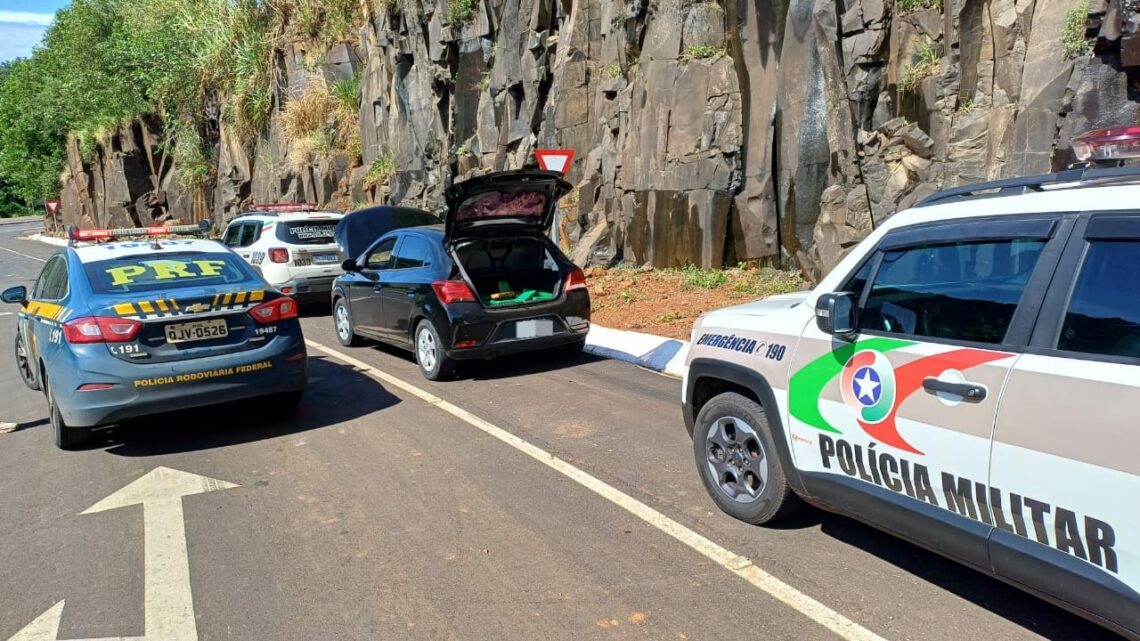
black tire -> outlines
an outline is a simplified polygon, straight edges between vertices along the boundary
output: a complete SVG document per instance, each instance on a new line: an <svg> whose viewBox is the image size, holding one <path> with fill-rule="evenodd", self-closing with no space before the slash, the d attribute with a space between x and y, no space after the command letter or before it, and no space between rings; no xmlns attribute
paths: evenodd
<svg viewBox="0 0 1140 641"><path fill-rule="evenodd" d="M420 370L425 378L435 381L451 378L455 371L455 361L447 355L439 333L430 320L424 318L417 324L413 339L413 351ZM431 345L421 345L421 341L425 341Z"/></svg>
<svg viewBox="0 0 1140 641"><path fill-rule="evenodd" d="M46 394L48 403L49 421L53 429L55 445L59 448L65 450L77 449L88 444L92 438L92 430L88 428L71 427L65 424L59 409L51 386L49 383L46 387Z"/></svg>
<svg viewBox="0 0 1140 641"><path fill-rule="evenodd" d="M800 502L790 488L779 458L764 408L754 401L738 393L727 392L718 395L707 402L697 416L693 435L694 453L700 478L710 496L722 511L742 521L755 525L773 522L785 517L795 510Z"/></svg>
<svg viewBox="0 0 1140 641"><path fill-rule="evenodd" d="M15 337L14 350L17 368L24 384L29 388L35 391L41 391L41 386L36 375L34 363L32 362L30 353L26 348L23 337L18 330Z"/></svg>
<svg viewBox="0 0 1140 641"><path fill-rule="evenodd" d="M334 330L340 343L344 346L349 347L358 347L363 344L363 340L355 332L355 328L352 318L350 309L344 298L337 298L333 305L332 316L334 323ZM343 321L344 325L342 325L342 312L343 314Z"/></svg>

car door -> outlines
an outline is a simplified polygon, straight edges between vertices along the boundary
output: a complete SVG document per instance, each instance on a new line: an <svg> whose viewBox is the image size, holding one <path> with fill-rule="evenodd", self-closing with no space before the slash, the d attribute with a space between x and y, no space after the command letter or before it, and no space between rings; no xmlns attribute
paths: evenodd
<svg viewBox="0 0 1140 641"><path fill-rule="evenodd" d="M790 439L797 468L803 470L806 490L822 501L957 559L989 569L986 538L993 526L987 482L993 422L1005 378L1025 342L1052 267L1040 268L1043 256L1054 265L1062 250L1054 239L1061 224L1056 217L1017 218L1009 217L907 227L888 233L844 287L859 296L857 336L849 341L836 339L809 323L796 351L789 386Z"/></svg>
<svg viewBox="0 0 1140 641"><path fill-rule="evenodd" d="M46 263L29 297L28 304L20 313L20 322L25 338L26 344L33 362L43 361L47 367L51 365L55 355L48 347L52 344L59 344L62 340L62 323L67 317L66 299L69 295L67 258L64 254L56 254Z"/></svg>
<svg viewBox="0 0 1140 641"><path fill-rule="evenodd" d="M431 286L431 276L434 254L428 240L419 234L408 233L401 235L402 239L395 251L392 269L382 272L380 279L383 321L384 325L383 330L391 340L411 343L411 318L418 299L426 294Z"/></svg>
<svg viewBox="0 0 1140 641"><path fill-rule="evenodd" d="M990 492L1001 497L999 526L990 539L994 570L1011 581L1047 592L1140 634L1140 475L1140 282L1140 212L1089 215L1077 229L1056 273L1026 355L1013 366L996 419Z"/></svg>
<svg viewBox="0 0 1140 641"><path fill-rule="evenodd" d="M399 237L391 236L382 239L367 252L361 264L361 269L349 286L350 309L355 326L363 332L375 336L383 336L382 328L383 320L381 275L392 267L392 257Z"/></svg>

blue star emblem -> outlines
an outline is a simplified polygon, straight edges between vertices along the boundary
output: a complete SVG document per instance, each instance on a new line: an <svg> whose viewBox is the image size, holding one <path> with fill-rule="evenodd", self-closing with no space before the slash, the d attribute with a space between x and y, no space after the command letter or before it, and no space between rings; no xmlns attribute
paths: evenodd
<svg viewBox="0 0 1140 641"><path fill-rule="evenodd" d="M875 404L879 401L882 391L881 379L879 374L875 370L869 366L864 366L857 371L855 376L852 381L854 388L856 398L863 406L870 406Z"/></svg>

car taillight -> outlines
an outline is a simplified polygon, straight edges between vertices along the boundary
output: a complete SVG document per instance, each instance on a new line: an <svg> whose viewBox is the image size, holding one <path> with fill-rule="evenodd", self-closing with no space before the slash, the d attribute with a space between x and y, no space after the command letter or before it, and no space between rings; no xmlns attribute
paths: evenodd
<svg viewBox="0 0 1140 641"><path fill-rule="evenodd" d="M129 319L106 317L81 317L67 322L63 326L64 336L69 343L76 344L105 343L116 343L134 340L142 326L141 322Z"/></svg>
<svg viewBox="0 0 1140 641"><path fill-rule="evenodd" d="M1075 156L1082 161L1116 161L1140 157L1140 127L1121 128L1097 130L1084 133L1074 138L1071 144Z"/></svg>
<svg viewBox="0 0 1140 641"><path fill-rule="evenodd" d="M268 253L268 256L271 262L276 263L285 263L289 262L289 253L287 249L283 248L271 248Z"/></svg>
<svg viewBox="0 0 1140 641"><path fill-rule="evenodd" d="M569 291L587 289L586 277L583 271L579 268L575 267L569 274L566 279L566 285L565 290Z"/></svg>
<svg viewBox="0 0 1140 641"><path fill-rule="evenodd" d="M464 281L457 280L433 281L432 286L441 303L445 305L461 302L474 302L475 300L473 293Z"/></svg>
<svg viewBox="0 0 1140 641"><path fill-rule="evenodd" d="M257 306L249 310L249 314L258 322L263 324L267 324L298 317L298 306L294 299L286 297L281 297Z"/></svg>

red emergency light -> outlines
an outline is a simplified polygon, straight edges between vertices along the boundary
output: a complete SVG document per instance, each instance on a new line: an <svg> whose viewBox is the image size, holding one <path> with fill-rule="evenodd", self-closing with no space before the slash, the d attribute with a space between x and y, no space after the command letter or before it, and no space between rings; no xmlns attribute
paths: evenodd
<svg viewBox="0 0 1140 641"><path fill-rule="evenodd" d="M1072 142L1072 148L1076 157L1083 162L1092 162L1113 161L1140 158L1140 127L1129 127L1125 128L1114 128L1089 131L1074 138Z"/></svg>
<svg viewBox="0 0 1140 641"><path fill-rule="evenodd" d="M152 237L189 234L194 235L204 235L208 233L212 225L211 220L204 220L194 225L162 226L156 226L137 228L91 229L82 230L73 226L68 229L68 239L71 243L80 242L96 242L138 237Z"/></svg>
<svg viewBox="0 0 1140 641"><path fill-rule="evenodd" d="M317 209L316 203L282 203L262 204L256 203L252 205L251 209L255 211L278 212L302 212L313 211Z"/></svg>

